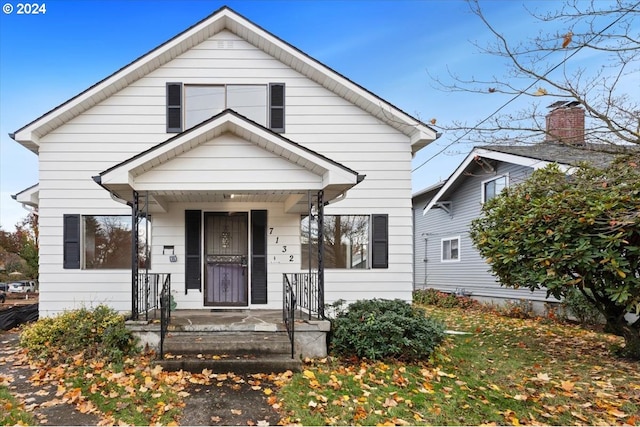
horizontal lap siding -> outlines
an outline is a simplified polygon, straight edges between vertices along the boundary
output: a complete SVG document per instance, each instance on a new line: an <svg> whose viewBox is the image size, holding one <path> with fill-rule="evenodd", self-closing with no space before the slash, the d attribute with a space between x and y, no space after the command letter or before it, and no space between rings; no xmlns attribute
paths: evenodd
<svg viewBox="0 0 640 427"><path fill-rule="evenodd" d="M120 310L129 310L129 272L105 271L98 275L91 271L62 269L62 218L64 214L129 214L129 208L113 201L90 177L175 135L166 133L166 82L180 82L187 84L267 84L271 82L284 82L286 86L285 137L365 175L365 180L347 193L346 199L327 207L326 214L389 214L389 268L363 271L327 270L327 302L342 298L350 301L362 297L410 298L412 282L411 152L408 138L370 115L232 34L224 32L204 42L157 70L153 71L42 138L40 153L41 249L41 300L43 315L52 314L81 302L102 301L104 297ZM184 208L206 210L204 205L172 205L168 214L156 215L153 225L153 270L160 272L172 272L177 289L184 285L182 257L177 263L168 263L167 257L157 256L165 243L183 251L183 234ZM269 264L268 301L277 305L281 302L282 272L305 271L298 262L288 263L270 240L269 254L277 259ZM285 230L283 237L299 248L299 219L283 213L281 206L270 206L268 222ZM184 304L197 304L190 294ZM251 209L265 209L264 205L255 205ZM229 157L229 167L237 167Z"/></svg>
<svg viewBox="0 0 640 427"><path fill-rule="evenodd" d="M445 196L441 201L451 201L453 217L441 209L431 209L424 217L416 216L416 221L420 224L415 228L426 234L422 239L422 246L426 238L426 264L416 257L416 270L422 271L415 283L418 288L424 286L450 292L460 288L478 297L489 297L511 299L545 300L545 291L532 292L527 289L514 289L502 287L490 271L490 267L480 255L473 245L469 234L470 222L480 215L482 182L508 173L510 186L523 181L530 172L530 169L510 164L498 163L495 173L477 168L468 176L460 179L460 184L449 197ZM460 236L461 241L459 262L441 262L441 239ZM420 244L420 239L416 236L416 244Z"/></svg>

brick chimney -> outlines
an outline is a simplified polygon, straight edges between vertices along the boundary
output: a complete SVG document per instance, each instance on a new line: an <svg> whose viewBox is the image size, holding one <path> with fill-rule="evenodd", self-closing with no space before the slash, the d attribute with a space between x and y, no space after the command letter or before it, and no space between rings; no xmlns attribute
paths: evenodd
<svg viewBox="0 0 640 427"><path fill-rule="evenodd" d="M546 117L546 136L545 141L550 142L555 142L563 144L576 145L582 146L586 145L585 140L585 113L583 108L579 106L578 102L573 102L559 101L547 107L552 109Z"/></svg>

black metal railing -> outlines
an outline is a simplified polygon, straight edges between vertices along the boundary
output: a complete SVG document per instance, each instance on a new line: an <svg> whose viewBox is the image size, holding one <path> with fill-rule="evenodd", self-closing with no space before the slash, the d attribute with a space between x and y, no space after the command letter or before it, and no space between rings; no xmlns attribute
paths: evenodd
<svg viewBox="0 0 640 427"><path fill-rule="evenodd" d="M295 320L296 303L297 304L294 288L286 274L283 274L283 321L285 325L291 345L291 358L294 359L295 326L294 324Z"/></svg>
<svg viewBox="0 0 640 427"><path fill-rule="evenodd" d="M324 318L324 297L319 285L318 273L290 273L285 275L291 284L297 299L297 308L308 320Z"/></svg>
<svg viewBox="0 0 640 427"><path fill-rule="evenodd" d="M148 320L151 318L156 319L160 308L160 297L161 285L165 283L168 279L170 283L170 274L160 273L139 273L138 276L137 287L137 303L136 305L138 312L133 314L133 318L137 319L144 315L144 320Z"/></svg>
<svg viewBox="0 0 640 427"><path fill-rule="evenodd" d="M164 341L170 320L171 308L171 279L170 274L166 274L163 282L159 300L160 302L160 358L164 359Z"/></svg>

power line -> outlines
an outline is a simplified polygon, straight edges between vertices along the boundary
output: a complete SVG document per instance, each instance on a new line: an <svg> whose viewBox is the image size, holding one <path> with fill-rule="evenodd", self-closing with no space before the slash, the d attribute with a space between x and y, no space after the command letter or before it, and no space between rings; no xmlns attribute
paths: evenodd
<svg viewBox="0 0 640 427"><path fill-rule="evenodd" d="M465 133L454 140L445 146L418 166L412 170L412 173L419 169L466 136L474 129L485 123L487 121L538 83L541 79L557 69L574 56L588 44L614 25L630 12L630 10L633 10L640 6L640 1L633 6L604 28L597 33L585 43L578 47L576 50L566 57L559 63L545 72L542 76L535 79L529 86L502 105L492 113L478 123L472 128L468 129ZM551 51L541 58L542 60L556 51Z"/></svg>

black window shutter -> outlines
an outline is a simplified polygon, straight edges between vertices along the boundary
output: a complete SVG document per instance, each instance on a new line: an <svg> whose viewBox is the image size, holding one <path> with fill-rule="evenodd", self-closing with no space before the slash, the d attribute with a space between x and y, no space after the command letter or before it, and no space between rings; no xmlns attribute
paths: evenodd
<svg viewBox="0 0 640 427"><path fill-rule="evenodd" d="M178 133L182 131L182 83L167 83L166 88L167 110L167 133Z"/></svg>
<svg viewBox="0 0 640 427"><path fill-rule="evenodd" d="M251 266L251 304L267 304L267 210L251 210L251 235L252 243Z"/></svg>
<svg viewBox="0 0 640 427"><path fill-rule="evenodd" d="M269 128L275 132L284 133L285 129L285 87L284 83L270 83L269 88Z"/></svg>
<svg viewBox="0 0 640 427"><path fill-rule="evenodd" d="M200 290L201 288L201 210L185 210L185 295L189 289Z"/></svg>
<svg viewBox="0 0 640 427"><path fill-rule="evenodd" d="M388 215L384 214L374 214L372 217L372 261L371 268L388 268Z"/></svg>
<svg viewBox="0 0 640 427"><path fill-rule="evenodd" d="M63 269L80 269L80 215L76 214L65 214L63 217Z"/></svg>

